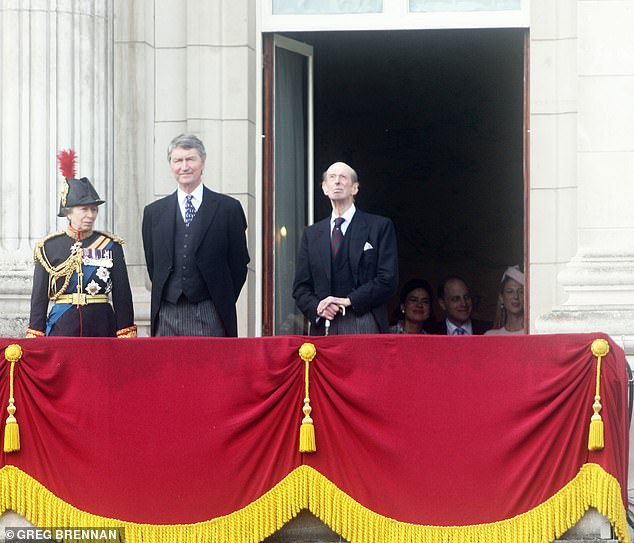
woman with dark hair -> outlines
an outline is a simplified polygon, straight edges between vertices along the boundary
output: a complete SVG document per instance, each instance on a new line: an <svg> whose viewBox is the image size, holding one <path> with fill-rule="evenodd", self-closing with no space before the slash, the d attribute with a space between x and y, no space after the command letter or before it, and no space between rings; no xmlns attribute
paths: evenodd
<svg viewBox="0 0 634 543"><path fill-rule="evenodd" d="M411 279L402 287L400 295L400 318L396 325L390 326L390 333L403 334L427 334L422 325L431 317L432 297L432 289L428 282L423 279Z"/></svg>
<svg viewBox="0 0 634 543"><path fill-rule="evenodd" d="M98 206L104 204L88 178L76 179L74 173L75 151L62 151L58 157L64 179L58 216L68 218L67 229L48 236L37 243L34 252L35 262L30 319L26 337L56 336L93 337L135 337L136 332L131 291L122 246L123 240L117 236L94 230L93 226L98 214Z"/></svg>
<svg viewBox="0 0 634 543"><path fill-rule="evenodd" d="M524 334L524 275L520 270L518 266L513 266L506 269L502 277L495 320L494 324L494 328L484 333L487 335L515 335Z"/></svg>

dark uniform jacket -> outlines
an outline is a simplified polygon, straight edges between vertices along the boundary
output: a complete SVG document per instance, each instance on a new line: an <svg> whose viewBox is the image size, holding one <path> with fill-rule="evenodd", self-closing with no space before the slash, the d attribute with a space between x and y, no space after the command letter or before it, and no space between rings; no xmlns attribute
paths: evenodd
<svg viewBox="0 0 634 543"><path fill-rule="evenodd" d="M111 234L95 231L89 238L78 241L65 232L58 232L38 242L35 249L35 265L28 336L50 335L108 337L136 335L132 297L121 239ZM49 303L57 294L70 295L78 293L85 294L86 300L107 295L112 303L87 303L83 305L73 305L69 303L55 303L49 312ZM79 292L76 286L80 280L77 270L77 260L72 257L78 250L80 254L82 277ZM59 274L65 267L68 272ZM134 329L134 334L129 333Z"/></svg>

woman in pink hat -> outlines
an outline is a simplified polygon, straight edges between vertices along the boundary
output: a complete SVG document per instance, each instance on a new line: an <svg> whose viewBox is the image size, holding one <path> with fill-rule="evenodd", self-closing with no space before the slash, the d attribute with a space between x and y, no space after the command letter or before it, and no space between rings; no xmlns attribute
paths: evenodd
<svg viewBox="0 0 634 543"><path fill-rule="evenodd" d="M520 271L519 266L507 267L502 277L494 328L486 332L487 335L517 335L525 333L524 322L524 274Z"/></svg>

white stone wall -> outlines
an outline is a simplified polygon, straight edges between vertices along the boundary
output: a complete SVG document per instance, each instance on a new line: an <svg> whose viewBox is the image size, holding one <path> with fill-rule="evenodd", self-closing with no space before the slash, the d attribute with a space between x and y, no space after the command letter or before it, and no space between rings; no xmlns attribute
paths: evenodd
<svg viewBox="0 0 634 543"><path fill-rule="evenodd" d="M154 176L154 118L155 104L154 35L154 0L114 0L114 123L115 215L115 232L126 240L125 251L135 304L135 319L143 333L149 334L149 280L146 273L140 232L143 206L155 197L152 189Z"/></svg>
<svg viewBox="0 0 634 543"><path fill-rule="evenodd" d="M0 201L0 336L24 336L29 312L34 243L45 235L65 227L65 220L56 219L59 186L62 181L57 169L56 154L61 148L73 147L78 153L77 175L91 178L102 199L111 200L113 183L112 116L112 0L55 1L37 0L26 2L18 0L3 0L0 4ZM103 208L97 223L98 228L111 229L113 206Z"/></svg>
<svg viewBox="0 0 634 543"><path fill-rule="evenodd" d="M634 20L634 0L597 1L580 0L576 2L577 35L576 46L576 70L572 73L577 106L576 148L577 194L571 206L577 213L576 227L577 249L558 276L558 284L566 291L564 299L556 299L552 309L541 315L536 322L536 330L544 332L604 331L617 338L634 334L634 215L631 210L634 199L634 105L630 97L634 94L634 36L631 31L631 24ZM531 235L536 228L544 211L531 214ZM536 295L535 283L531 280L531 297ZM532 163L539 162L540 156L533 156ZM536 241L530 246L538 250ZM530 206L535 206L537 202L533 199Z"/></svg>
<svg viewBox="0 0 634 543"><path fill-rule="evenodd" d="M557 276L576 251L577 155L577 0L532 0L530 7L530 186L530 302L531 330L535 331L535 319L566 299L563 287L557 283Z"/></svg>
<svg viewBox="0 0 634 543"><path fill-rule="evenodd" d="M196 133L204 141L208 155L203 180L210 188L236 197L243 204L249 225L248 240L251 257L248 279L238 303L239 336L255 335L255 278L256 246L255 179L256 171L255 98L257 93L255 77L255 5L247 0L172 2L168 0L115 0L115 162L120 190L117 194L117 223L128 241L127 258L133 286L137 320L146 334L149 315L149 281L145 269L140 232L143 207L148 203L175 190L175 184L167 164L166 147L175 135L185 131Z"/></svg>

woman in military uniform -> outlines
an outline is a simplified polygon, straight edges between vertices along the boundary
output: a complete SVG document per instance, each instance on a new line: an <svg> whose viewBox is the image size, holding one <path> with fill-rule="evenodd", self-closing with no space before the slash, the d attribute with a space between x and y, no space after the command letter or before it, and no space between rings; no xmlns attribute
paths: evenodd
<svg viewBox="0 0 634 543"><path fill-rule="evenodd" d="M65 181L61 197L59 216L68 218L69 224L65 231L52 234L37 243L34 253L35 264L30 319L26 337L55 336L98 337L136 337L131 291L122 246L124 240L114 235L93 230L99 207L103 203L88 178L75 179L74 174L74 151L64 151L58 156ZM49 303L53 304L48 313Z"/></svg>

